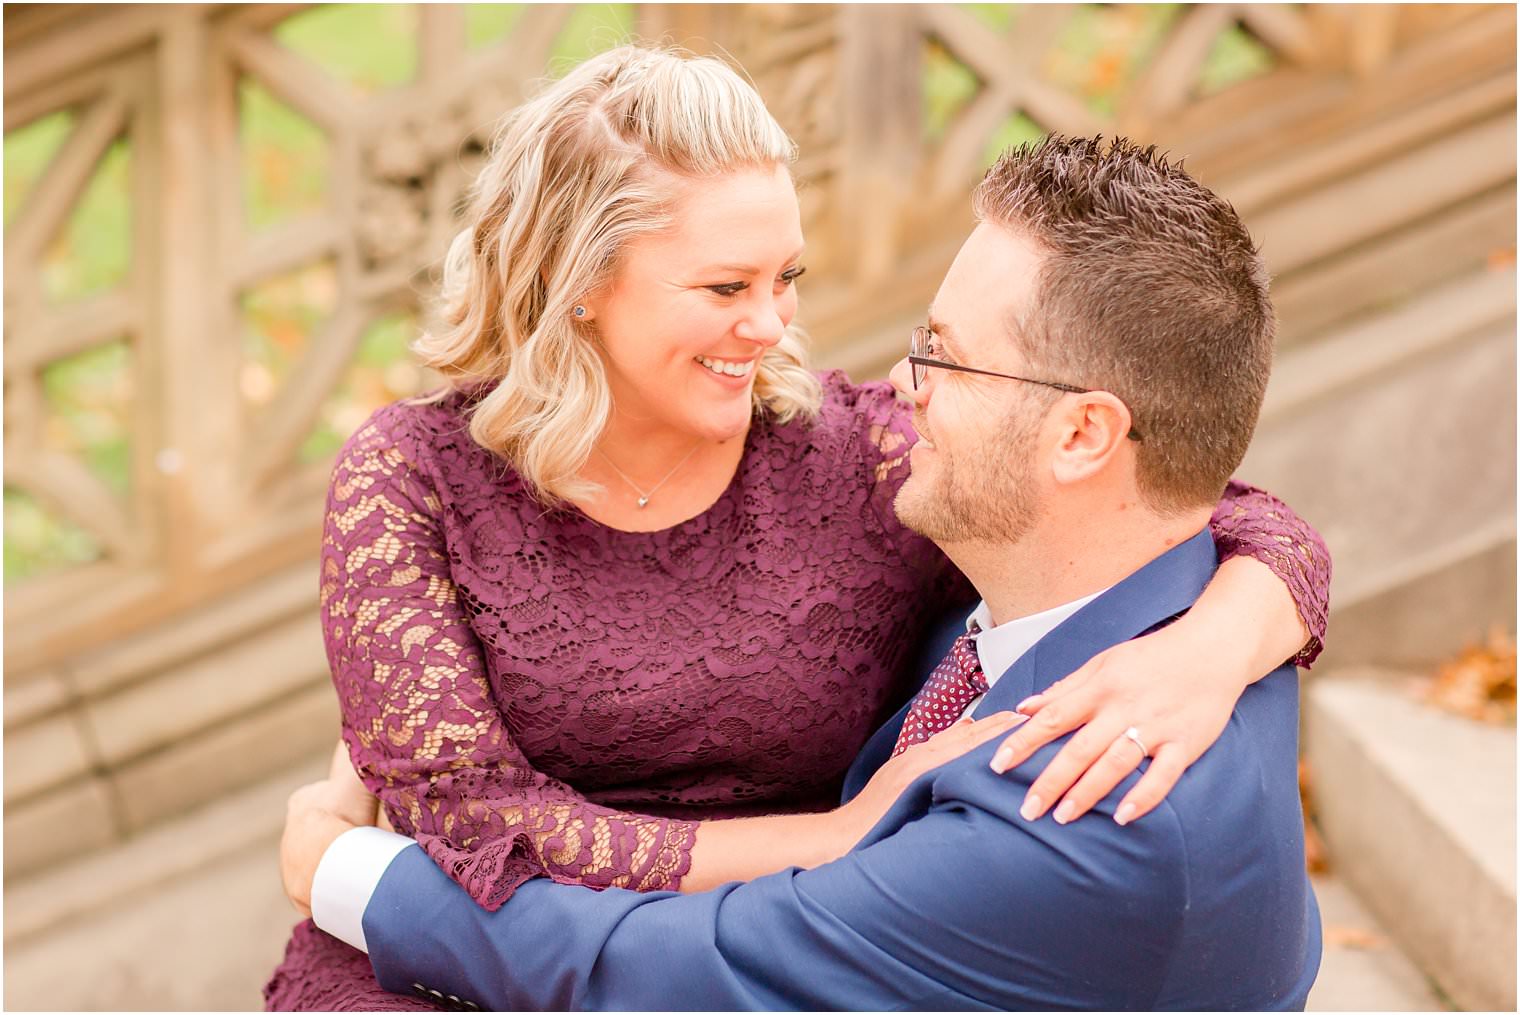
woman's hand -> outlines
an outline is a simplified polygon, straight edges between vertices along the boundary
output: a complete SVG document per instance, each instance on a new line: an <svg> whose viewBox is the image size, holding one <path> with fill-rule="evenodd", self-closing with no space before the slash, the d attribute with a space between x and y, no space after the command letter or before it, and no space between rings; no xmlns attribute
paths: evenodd
<svg viewBox="0 0 1520 1015"><path fill-rule="evenodd" d="M1152 759L1147 771L1119 804L1114 817L1121 826L1147 813L1165 797L1185 770L1217 740L1245 688L1295 655L1311 636L1286 585L1264 564L1252 558L1238 557L1225 561L1193 607L1173 624L1149 635L1111 647L1062 680L1016 706L1033 717L995 755L991 766L1000 773L1023 762L1039 747L1082 725L1030 787L1019 812L1026 820L1036 820L1056 801L1055 820L1063 824L1081 816L1136 768L1146 755Z"/></svg>
<svg viewBox="0 0 1520 1015"><path fill-rule="evenodd" d="M911 784L922 775L956 758L1027 721L1027 716L1006 710L978 720L963 719L885 762L856 796L833 812L837 834L838 855L842 856L870 831Z"/></svg>
<svg viewBox="0 0 1520 1015"><path fill-rule="evenodd" d="M1160 631L1113 647L1097 655L1078 670L1017 706L1032 719L1006 740L992 760L993 769L1001 773L1025 761L1036 749L1076 728L1082 726L1031 785L1019 812L1027 820L1036 820L1058 801L1053 818L1063 824L1080 817L1141 764L1142 749L1125 735L1133 727L1152 760L1147 771L1123 799L1114 815L1120 825L1145 815L1166 796L1183 772L1209 748L1222 732L1244 687L1262 674L1231 674L1224 669L1230 648L1210 652L1198 633L1181 620Z"/></svg>

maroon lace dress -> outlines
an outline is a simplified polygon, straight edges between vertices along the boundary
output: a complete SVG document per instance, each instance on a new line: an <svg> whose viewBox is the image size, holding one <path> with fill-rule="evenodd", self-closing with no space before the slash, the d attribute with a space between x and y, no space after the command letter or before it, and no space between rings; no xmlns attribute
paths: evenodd
<svg viewBox="0 0 1520 1015"><path fill-rule="evenodd" d="M756 419L733 482L709 510L670 529L639 534L608 529L573 508L547 510L531 497L514 471L471 441L462 394L430 406L397 404L377 412L342 449L332 478L322 554L321 603L326 645L352 758L393 821L486 908L496 909L529 877L646 890L675 889L688 869L697 819L828 808L836 802L843 774L871 732L901 704L912 651L928 625L950 607L976 601L971 586L932 544L901 526L891 508L915 437L906 408L885 383L854 385L836 371L825 375L823 412L813 425ZM1245 553L1267 562L1289 585L1315 638L1301 662L1315 655L1327 611L1329 556L1318 535L1275 498L1232 483L1211 524L1222 558ZM271 1010L371 1010L427 1007L422 1002L378 989L365 956L312 928L301 923L264 995Z"/></svg>

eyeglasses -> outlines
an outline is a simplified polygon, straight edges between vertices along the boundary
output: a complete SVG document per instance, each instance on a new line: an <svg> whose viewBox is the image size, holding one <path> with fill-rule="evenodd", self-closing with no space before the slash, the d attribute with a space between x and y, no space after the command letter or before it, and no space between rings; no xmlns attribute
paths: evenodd
<svg viewBox="0 0 1520 1015"><path fill-rule="evenodd" d="M1045 381L991 371L948 362L926 355L931 351L930 344L933 334L930 329L924 326L914 327L911 335L909 360L914 390L918 390L926 380L930 367L1013 380L1049 387L1066 393L1087 393L1095 389L1081 387L1060 382ZM1132 428L1127 435L1128 439L1139 441L1141 437L1138 431Z"/></svg>

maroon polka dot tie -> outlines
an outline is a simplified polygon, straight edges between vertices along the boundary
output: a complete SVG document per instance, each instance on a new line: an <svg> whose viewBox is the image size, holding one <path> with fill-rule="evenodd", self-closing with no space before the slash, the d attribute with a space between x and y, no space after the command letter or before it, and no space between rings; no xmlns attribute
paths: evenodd
<svg viewBox="0 0 1520 1015"><path fill-rule="evenodd" d="M936 668L911 705L893 752L894 757L913 745L920 743L953 724L976 697L987 692L989 685L981 667L974 643L980 630L974 627L970 632L957 638L947 655Z"/></svg>

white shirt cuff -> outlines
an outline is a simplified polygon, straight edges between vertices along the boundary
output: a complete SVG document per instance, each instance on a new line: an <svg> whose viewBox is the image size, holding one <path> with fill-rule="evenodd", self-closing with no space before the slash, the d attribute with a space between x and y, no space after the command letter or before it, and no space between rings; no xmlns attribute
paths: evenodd
<svg viewBox="0 0 1520 1015"><path fill-rule="evenodd" d="M415 842L400 834L368 826L360 826L343 833L324 852L314 876L311 893L312 919L318 928L362 951L368 952L362 924L363 915L372 896L387 868L399 852Z"/></svg>

